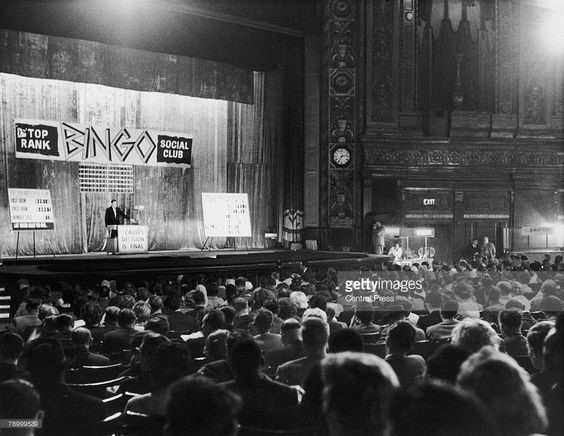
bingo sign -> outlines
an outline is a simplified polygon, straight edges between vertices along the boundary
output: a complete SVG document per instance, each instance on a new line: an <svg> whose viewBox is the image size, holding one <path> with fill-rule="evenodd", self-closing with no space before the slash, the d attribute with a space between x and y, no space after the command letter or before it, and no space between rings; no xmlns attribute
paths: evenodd
<svg viewBox="0 0 564 436"><path fill-rule="evenodd" d="M54 217L50 191L39 189L15 189L9 188L8 190L12 228L17 231L28 230L54 230Z"/></svg>
<svg viewBox="0 0 564 436"><path fill-rule="evenodd" d="M202 193L202 197L204 228L205 237L252 237L250 217L250 212L248 202L248 194L244 193Z"/></svg>

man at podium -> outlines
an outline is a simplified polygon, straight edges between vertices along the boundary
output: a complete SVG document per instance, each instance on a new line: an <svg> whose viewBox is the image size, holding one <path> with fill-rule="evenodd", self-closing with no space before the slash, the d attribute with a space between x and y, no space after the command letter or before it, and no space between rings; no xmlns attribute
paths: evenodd
<svg viewBox="0 0 564 436"><path fill-rule="evenodd" d="M121 225L123 223L123 219L130 219L130 217L124 213L121 209L117 207L117 200L113 199L111 201L111 206L106 209L105 216L105 224L111 232L110 234L110 238L117 238L117 225Z"/></svg>

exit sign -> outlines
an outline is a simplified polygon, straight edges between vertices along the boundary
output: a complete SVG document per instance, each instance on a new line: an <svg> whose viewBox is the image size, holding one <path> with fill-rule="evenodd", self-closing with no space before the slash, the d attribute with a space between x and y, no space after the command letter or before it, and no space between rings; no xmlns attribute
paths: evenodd
<svg viewBox="0 0 564 436"><path fill-rule="evenodd" d="M427 206L431 205L435 205L436 198L424 198L423 201L423 205Z"/></svg>

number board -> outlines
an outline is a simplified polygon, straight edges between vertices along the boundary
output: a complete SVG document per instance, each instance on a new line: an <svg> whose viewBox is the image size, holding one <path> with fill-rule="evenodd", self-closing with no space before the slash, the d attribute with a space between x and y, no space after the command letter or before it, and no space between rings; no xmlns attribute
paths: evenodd
<svg viewBox="0 0 564 436"><path fill-rule="evenodd" d="M42 189L29 189L9 188L8 192L10 208L11 221L13 230L54 230L54 216L50 191Z"/></svg>
<svg viewBox="0 0 564 436"><path fill-rule="evenodd" d="M248 194L244 193L202 193L203 218L204 222L204 232L206 237L252 237L250 215L248 201Z"/></svg>

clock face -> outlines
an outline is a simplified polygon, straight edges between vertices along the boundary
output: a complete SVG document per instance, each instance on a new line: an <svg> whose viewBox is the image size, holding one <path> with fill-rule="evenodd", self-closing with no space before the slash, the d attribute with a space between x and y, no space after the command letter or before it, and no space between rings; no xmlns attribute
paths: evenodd
<svg viewBox="0 0 564 436"><path fill-rule="evenodd" d="M349 163L350 159L351 159L351 155L348 149L342 147L336 148L333 153L333 161L338 165L343 166Z"/></svg>

